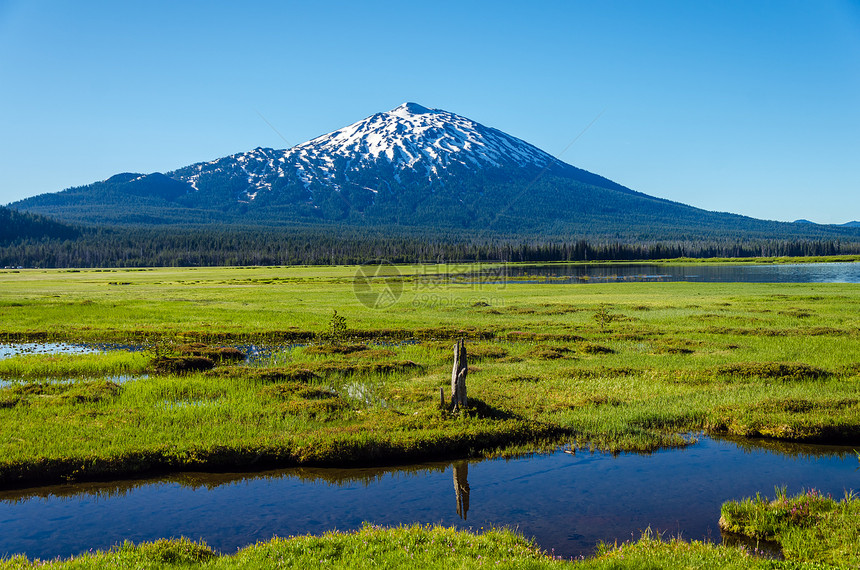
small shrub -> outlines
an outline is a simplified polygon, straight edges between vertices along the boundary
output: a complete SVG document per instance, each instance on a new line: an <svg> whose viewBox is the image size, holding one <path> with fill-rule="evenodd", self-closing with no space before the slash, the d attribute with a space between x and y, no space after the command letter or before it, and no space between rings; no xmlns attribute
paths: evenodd
<svg viewBox="0 0 860 570"><path fill-rule="evenodd" d="M337 310L333 310L332 316L328 324L328 329L320 335L321 339L326 342L336 345L342 344L347 339L347 326L345 317L338 315Z"/></svg>
<svg viewBox="0 0 860 570"><path fill-rule="evenodd" d="M609 324L614 320L615 316L609 313L609 308L604 304L600 304L597 310L595 311L594 318L597 323L602 331L605 331Z"/></svg>

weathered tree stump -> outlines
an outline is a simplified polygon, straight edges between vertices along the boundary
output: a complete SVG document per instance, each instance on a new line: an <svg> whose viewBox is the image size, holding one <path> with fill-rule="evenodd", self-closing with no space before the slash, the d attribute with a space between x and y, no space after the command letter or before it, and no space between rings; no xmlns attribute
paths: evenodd
<svg viewBox="0 0 860 570"><path fill-rule="evenodd" d="M467 357L467 353L464 340L460 338L454 346L454 360L452 372L451 389L451 409L455 412L468 406L466 390L466 379L468 372Z"/></svg>

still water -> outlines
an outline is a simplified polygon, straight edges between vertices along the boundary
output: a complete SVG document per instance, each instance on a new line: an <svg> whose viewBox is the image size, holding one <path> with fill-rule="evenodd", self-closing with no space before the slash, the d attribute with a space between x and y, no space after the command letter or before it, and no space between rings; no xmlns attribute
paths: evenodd
<svg viewBox="0 0 860 570"><path fill-rule="evenodd" d="M558 453L513 459L420 464L402 468L326 469L294 469L251 474L179 474L160 479L59 486L0 492L0 556L23 552L31 558L65 557L91 549L105 549L124 540L140 541L183 536L203 540L224 554L271 537L356 529L365 521L386 525L432 523L478 529L492 525L514 527L544 548L564 557L592 554L597 542L636 539L646 527L690 539L722 540L717 524L722 501L761 493L773 496L774 485L785 485L791 494L812 487L841 498L846 489L860 489L860 462L849 448L771 445L769 450L753 442L736 443L704 438L694 446L645 454Z"/></svg>
<svg viewBox="0 0 860 570"><path fill-rule="evenodd" d="M685 265L638 264L621 263L611 264L559 264L537 265L507 265L484 272L483 278L495 278L500 281L527 283L591 283L643 281L670 282L678 281L699 282L790 283L860 283L860 263L840 263L773 264L703 265L699 264Z"/></svg>
<svg viewBox="0 0 860 570"><path fill-rule="evenodd" d="M0 359L23 355L70 354L92 354L102 352L103 350L100 345L76 343L50 342L31 342L29 343L0 343Z"/></svg>

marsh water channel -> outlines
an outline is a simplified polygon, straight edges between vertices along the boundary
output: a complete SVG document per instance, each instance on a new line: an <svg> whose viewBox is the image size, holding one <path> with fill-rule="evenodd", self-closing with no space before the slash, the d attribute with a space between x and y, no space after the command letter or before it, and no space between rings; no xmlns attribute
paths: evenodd
<svg viewBox="0 0 860 570"><path fill-rule="evenodd" d="M31 558L67 557L92 549L106 549L127 539L135 542L182 536L203 540L223 554L271 537L359 528L364 522L383 525L431 523L477 530L498 526L513 527L559 557L575 557L592 554L598 541L611 542L637 539L646 528L686 539L723 540L717 524L722 502L763 492L772 496L774 485L785 486L790 494L812 487L840 499L846 490L860 489L860 463L851 448L769 444L752 441L731 442L706 438L686 448L665 450L646 455L559 452L518 458L419 464L402 467L337 469L305 468L246 474L177 473L163 478L53 486L0 492L0 557L22 552Z"/></svg>

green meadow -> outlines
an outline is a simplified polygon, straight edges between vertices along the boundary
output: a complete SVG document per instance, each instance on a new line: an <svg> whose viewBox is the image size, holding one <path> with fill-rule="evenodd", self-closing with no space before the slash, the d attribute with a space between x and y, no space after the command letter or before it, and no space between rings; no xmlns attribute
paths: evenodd
<svg viewBox="0 0 860 570"><path fill-rule="evenodd" d="M398 267L399 277L356 282L356 267L298 267L123 270L32 270L0 272L0 340L107 341L145 345L147 351L78 355L22 355L0 361L0 414L5 434L0 443L0 485L22 485L35 479L56 480L198 466L328 464L405 461L503 452L560 443L612 451L643 450L686 444L699 432L811 442L852 444L860 438L860 286L841 284L632 283L581 284L465 282L440 275L437 266ZM251 366L215 358L211 370L157 367L158 359L180 358L193 342L208 347L255 343L273 346L299 343ZM448 398L453 340L467 338L469 409L453 414L440 409L440 397ZM397 297L375 309L366 305L387 290Z"/></svg>
<svg viewBox="0 0 860 570"><path fill-rule="evenodd" d="M375 464L521 452L564 445L618 452L688 445L703 434L860 445L860 284L628 283L581 284L496 283L491 279L446 278L437 266L404 266L371 280L355 267L196 268L131 270L0 270L0 342L110 342L144 346L145 350L79 355L20 355L0 361L0 485L10 487L185 469L253 469L273 466ZM202 545L175 543L123 547L122 556L145 560L144 552L189 551L207 564L234 564L253 553L252 567L271 556L286 556L299 539L342 552L368 537L392 545L408 540L492 541L487 548L510 547L526 558L493 557L513 568L558 565L515 535L458 533L452 530L409 527L279 541L253 547L230 559L209 556ZM742 551L645 537L624 550L605 548L594 567L649 567L649 555L666 563L675 555L722 566L759 564ZM439 400L449 398L453 343L464 337L469 357L468 408L452 414ZM233 361L219 347L250 344L277 348L263 359L250 364ZM460 567L481 566L478 558L455 555ZM446 560L428 546L426 560ZM391 565L407 565L398 550ZM339 565L362 568L357 559Z"/></svg>

